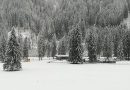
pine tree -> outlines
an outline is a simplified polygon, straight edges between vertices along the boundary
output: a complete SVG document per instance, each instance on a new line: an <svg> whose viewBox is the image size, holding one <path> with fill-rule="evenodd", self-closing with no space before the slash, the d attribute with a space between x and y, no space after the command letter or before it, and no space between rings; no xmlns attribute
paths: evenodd
<svg viewBox="0 0 130 90"><path fill-rule="evenodd" d="M125 35L123 39L123 43L124 55L127 60L130 60L130 31L126 31Z"/></svg>
<svg viewBox="0 0 130 90"><path fill-rule="evenodd" d="M104 31L105 31L105 34L103 38L104 38L103 45L103 56L106 57L106 60L109 60L110 57L112 57L113 45L112 39L112 35L110 27L106 27Z"/></svg>
<svg viewBox="0 0 130 90"><path fill-rule="evenodd" d="M23 56L23 44L24 44L22 35L20 34L18 37L18 42L20 46L21 56L22 58Z"/></svg>
<svg viewBox="0 0 130 90"><path fill-rule="evenodd" d="M66 50L67 52L66 48L67 50L67 44L66 44L64 39L66 38L62 38L59 42L58 51L58 55L66 55Z"/></svg>
<svg viewBox="0 0 130 90"><path fill-rule="evenodd" d="M24 40L23 53L23 57L26 61L27 60L29 55L28 54L29 47L28 46L28 39L27 36Z"/></svg>
<svg viewBox="0 0 130 90"><path fill-rule="evenodd" d="M21 59L21 55L18 42L17 41L17 36L16 38L14 27L11 32L11 34L8 41L6 53L6 58L3 65L3 70L10 71L16 71L21 70L22 66L21 68L21 61L20 63Z"/></svg>
<svg viewBox="0 0 130 90"><path fill-rule="evenodd" d="M69 60L67 60L73 64L83 63L82 54L83 56L83 50L81 42L82 42L82 38L79 27L78 26L78 25L74 28L73 29L70 34L72 35L70 35L71 37L70 36L69 49L70 47L69 54Z"/></svg>
<svg viewBox="0 0 130 90"><path fill-rule="evenodd" d="M0 42L0 59L3 63L5 59L6 46L6 39L4 35L3 35Z"/></svg>
<svg viewBox="0 0 130 90"><path fill-rule="evenodd" d="M119 43L117 51L117 55L118 59L123 60L124 58L124 54L123 50L124 52L123 47L123 43L122 39Z"/></svg>
<svg viewBox="0 0 130 90"><path fill-rule="evenodd" d="M47 51L46 51L48 59L51 55L51 49L52 51L51 46L52 45L51 42L47 41L46 47Z"/></svg>
<svg viewBox="0 0 130 90"><path fill-rule="evenodd" d="M112 45L110 41L108 36L107 35L104 39L104 43L103 48L104 46L103 51L103 56L107 58L106 60L109 60L109 57L113 56L112 55L112 49L111 45Z"/></svg>
<svg viewBox="0 0 130 90"><path fill-rule="evenodd" d="M101 55L101 54L103 46L103 37L102 39L103 36L102 31L103 33L102 29L103 30L101 27L99 28L97 28L97 35L96 48L96 53L98 57L99 60Z"/></svg>
<svg viewBox="0 0 130 90"><path fill-rule="evenodd" d="M40 37L38 40L38 54L39 60L42 60L42 41Z"/></svg>
<svg viewBox="0 0 130 90"><path fill-rule="evenodd" d="M53 58L53 60L57 52L56 47L56 36L54 34L52 41L53 39L52 43L52 47L51 45L52 49L51 55Z"/></svg>
<svg viewBox="0 0 130 90"><path fill-rule="evenodd" d="M91 29L86 39L86 43L88 51L89 62L96 62L97 61L96 50L96 40L95 36L94 29Z"/></svg>
<svg viewBox="0 0 130 90"><path fill-rule="evenodd" d="M46 52L46 41L44 37L43 33L42 31L39 35L38 42L38 52L39 60L42 60L42 57L44 57Z"/></svg>

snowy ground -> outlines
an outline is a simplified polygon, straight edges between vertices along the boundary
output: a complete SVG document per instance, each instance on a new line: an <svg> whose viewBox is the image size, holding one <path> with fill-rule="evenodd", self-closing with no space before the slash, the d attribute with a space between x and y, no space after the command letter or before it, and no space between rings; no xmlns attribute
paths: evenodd
<svg viewBox="0 0 130 90"><path fill-rule="evenodd" d="M36 58L31 58L31 62L23 62L23 69L22 71L12 72L6 72L2 70L2 63L0 63L0 90L130 90L130 85L129 87L130 81L130 62L117 62L117 64L91 64L75 65L69 64L66 62L58 62L48 63L49 60L45 59L44 61L37 61Z"/></svg>

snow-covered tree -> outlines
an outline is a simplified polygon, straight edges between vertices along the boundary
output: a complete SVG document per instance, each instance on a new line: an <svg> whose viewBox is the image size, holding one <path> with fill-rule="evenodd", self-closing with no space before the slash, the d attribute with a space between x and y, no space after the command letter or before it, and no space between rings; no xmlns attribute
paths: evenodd
<svg viewBox="0 0 130 90"><path fill-rule="evenodd" d="M20 46L21 55L23 58L23 44L24 44L22 35L20 34L18 37L18 42Z"/></svg>
<svg viewBox="0 0 130 90"><path fill-rule="evenodd" d="M56 41L56 36L54 34L52 41L51 49L52 48L51 56L54 58L57 52L57 48L56 50L57 46Z"/></svg>
<svg viewBox="0 0 130 90"><path fill-rule="evenodd" d="M82 42L82 38L79 26L77 24L77 26L73 28L70 34L71 34L70 40L69 45L70 43L69 48L69 60L67 60L73 64L83 63L82 54L83 56L83 48L81 42Z"/></svg>
<svg viewBox="0 0 130 90"><path fill-rule="evenodd" d="M4 62L5 58L6 46L6 40L5 36L2 36L1 40L0 41L0 61Z"/></svg>
<svg viewBox="0 0 130 90"><path fill-rule="evenodd" d="M24 40L23 53L23 58L27 60L29 55L28 52L29 49L28 44L28 40L27 36Z"/></svg>
<svg viewBox="0 0 130 90"><path fill-rule="evenodd" d="M46 52L46 42L45 37L43 32L40 32L38 38L38 52L39 60L42 60L42 57L44 57Z"/></svg>
<svg viewBox="0 0 130 90"><path fill-rule="evenodd" d="M47 41L46 47L47 51L46 49L47 57L49 57L51 56L51 44L52 46L51 42Z"/></svg>
<svg viewBox="0 0 130 90"><path fill-rule="evenodd" d="M16 38L14 27L11 32L11 34L8 41L6 53L6 58L3 65L3 70L10 71L16 71L21 70L22 66L21 68L21 55L19 45L17 41L17 36Z"/></svg>
<svg viewBox="0 0 130 90"><path fill-rule="evenodd" d="M96 29L90 29L87 36L85 37L87 37L86 40L86 44L88 52L89 62L96 62L97 60L97 56L96 53L97 55L96 50L96 37L95 36L96 34L94 30Z"/></svg>
<svg viewBox="0 0 130 90"><path fill-rule="evenodd" d="M67 50L67 45L64 39L66 38L62 38L59 42L58 49L58 54L61 55L66 55L66 50L67 52L66 48Z"/></svg>
<svg viewBox="0 0 130 90"><path fill-rule="evenodd" d="M112 45L108 36L107 35L104 39L104 43L103 48L104 46L103 51L103 56L107 58L108 61L110 56L111 58L112 54Z"/></svg>
<svg viewBox="0 0 130 90"><path fill-rule="evenodd" d="M124 54L123 50L124 52L123 47L123 43L122 39L119 43L117 51L117 55L118 59L123 60L124 58Z"/></svg>
<svg viewBox="0 0 130 90"><path fill-rule="evenodd" d="M38 54L39 60L42 60L42 40L40 39L38 39Z"/></svg>
<svg viewBox="0 0 130 90"><path fill-rule="evenodd" d="M97 34L96 32L97 35L96 40L97 40L96 43L96 53L98 57L99 58L100 58L103 46L103 36L104 36L103 32L103 28L99 27L96 27L97 31L96 29Z"/></svg>
<svg viewBox="0 0 130 90"><path fill-rule="evenodd" d="M107 27L105 28L104 29L105 32L104 35L103 39L104 37L103 46L103 56L106 57L106 60L109 60L110 56L111 58L112 56L113 51L112 53L113 49L113 45L112 38L112 33L110 27Z"/></svg>
<svg viewBox="0 0 130 90"><path fill-rule="evenodd" d="M130 60L130 31L126 31L125 35L123 39L123 43L124 55L127 60Z"/></svg>

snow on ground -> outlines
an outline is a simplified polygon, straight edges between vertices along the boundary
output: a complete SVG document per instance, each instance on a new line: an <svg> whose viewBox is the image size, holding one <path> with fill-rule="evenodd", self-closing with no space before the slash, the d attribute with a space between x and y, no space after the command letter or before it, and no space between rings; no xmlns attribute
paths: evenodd
<svg viewBox="0 0 130 90"><path fill-rule="evenodd" d="M35 60L38 58L31 58L31 62L22 62L23 66L23 70L22 71L10 72L6 72L2 70L2 63L0 63L0 90L130 90L130 85L129 87L130 81L130 62L119 62L116 64L87 64L77 65L69 64L65 61L57 61L50 63L47 62L51 61L53 61L46 58L42 61Z"/></svg>

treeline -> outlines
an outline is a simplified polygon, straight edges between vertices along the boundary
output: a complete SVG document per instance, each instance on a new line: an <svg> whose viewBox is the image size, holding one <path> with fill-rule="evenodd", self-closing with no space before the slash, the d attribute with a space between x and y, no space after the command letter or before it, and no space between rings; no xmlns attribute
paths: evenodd
<svg viewBox="0 0 130 90"><path fill-rule="evenodd" d="M98 60L100 60L100 57L106 57L106 61L107 59L108 61L113 57L117 57L118 60L130 60L130 31L125 25L113 26L99 27L95 26L89 27L90 28L85 31L87 31L85 35L85 39L83 41L82 36L82 34L80 30L80 27L79 24L77 28L77 26L73 27L71 31L70 31L68 35L64 36L60 41L56 43L56 40L53 39L52 42L55 42L56 48L55 46L55 50L56 50L54 54L64 55L69 54L71 49L77 46L75 46L75 45L80 44L79 50L81 50L82 54L79 55L83 57L83 53L88 52L88 55L84 55L89 57L90 61L95 62ZM46 47L49 45L54 45L52 43L49 44L45 41L44 37L40 37L39 42L43 43L45 44L40 44L40 43L37 45L41 45L43 49L40 48L39 50L43 50L41 51L42 55L44 51L44 53L43 58L46 52L50 51L51 54L53 52L50 50L54 50L52 48L48 50L46 50ZM76 31L75 30L75 28L78 29L79 34L80 35L76 37L76 36L75 32L74 34L72 33ZM74 54L74 55L79 56L75 54L77 52L72 50ZM78 39L78 40L76 40L74 39ZM43 34L42 36L44 36ZM78 38L79 37L80 37L79 39ZM41 40L42 39L44 40ZM74 47L73 45L74 44Z"/></svg>
<svg viewBox="0 0 130 90"><path fill-rule="evenodd" d="M92 59L94 60L98 60L97 59L98 56L100 58L101 56L106 57L107 60L112 57L116 57L120 60L127 60L125 59L129 60L130 56L128 55L130 55L129 50L130 52L129 46L130 42L129 39L130 41L129 35L130 37L129 33L130 33L129 29L127 29L127 27L123 25L119 25L121 26L108 26L103 28L101 27L93 27L89 29L89 31L86 36L87 36L86 41L86 43L88 51L89 54L87 55L91 55L88 57L96 58L96 59Z"/></svg>

